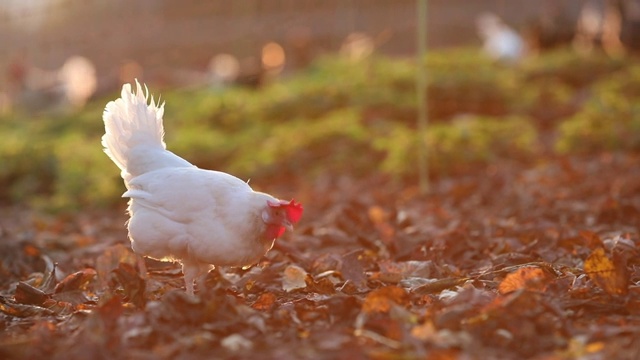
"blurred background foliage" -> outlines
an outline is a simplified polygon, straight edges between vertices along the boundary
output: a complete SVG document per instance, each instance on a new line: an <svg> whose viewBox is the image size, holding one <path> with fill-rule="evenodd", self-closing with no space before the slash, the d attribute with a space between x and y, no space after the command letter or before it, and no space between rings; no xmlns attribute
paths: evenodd
<svg viewBox="0 0 640 360"><path fill-rule="evenodd" d="M123 186L117 169L103 153L99 142L104 130L101 118L105 103L118 97L121 84L137 78L149 85L151 93L166 103L165 122L167 147L198 166L232 173L261 188L301 181L311 184L345 176L356 178L380 177L396 184L415 184L419 145L427 146L430 177L454 176L500 163L544 161L545 156L588 155L605 151L638 151L640 146L640 122L637 97L640 93L640 70L637 64L640 35L640 0L564 0L542 1L467 0L428 1L427 21L429 55L421 59L415 54L417 25L415 0L238 1L160 0L129 1L31 0L0 1L0 41L6 51L0 53L0 66L6 73L0 80L0 206L19 204L50 209L73 209L122 205ZM428 103L429 129L420 134L416 125L418 102ZM417 99L416 80L418 65L428 70L426 99Z"/></svg>
<svg viewBox="0 0 640 360"><path fill-rule="evenodd" d="M260 88L232 87L223 90L212 88L150 90L166 102L165 122L168 148L199 166L231 172L242 178L263 182L283 176L293 176L311 181L322 173L345 174L357 177L385 176L399 180L414 178L416 169L416 145L419 140L426 143L433 176L456 174L490 163L505 161L532 161L543 152L582 154L614 150L638 150L640 146L640 68L624 57L593 56L585 57L572 51L561 49L533 57L514 67L488 60L475 47L433 52L424 60L429 72L428 103L431 123L426 134L418 136L415 129L416 103L415 83L416 61L375 55L356 60L337 55L319 58L303 71ZM60 209L92 205L107 206L122 202L119 197L123 190L117 169L102 152L100 138L103 132L101 117L104 105L119 94L111 93L91 101L83 110L72 113L31 113L20 111L5 115L0 120L0 194L2 200ZM555 131L553 139L543 136L550 129Z"/></svg>

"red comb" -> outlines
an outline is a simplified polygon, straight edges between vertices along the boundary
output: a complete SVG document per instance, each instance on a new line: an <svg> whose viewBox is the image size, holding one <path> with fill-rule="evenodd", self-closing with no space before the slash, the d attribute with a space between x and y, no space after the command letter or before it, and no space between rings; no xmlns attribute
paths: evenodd
<svg viewBox="0 0 640 360"><path fill-rule="evenodd" d="M290 201L280 200L276 202L268 201L268 205L272 208L277 208L282 207L286 208L287 214L288 219L293 223L297 223L300 219L302 215L303 211L303 207L301 203L296 203L294 199Z"/></svg>

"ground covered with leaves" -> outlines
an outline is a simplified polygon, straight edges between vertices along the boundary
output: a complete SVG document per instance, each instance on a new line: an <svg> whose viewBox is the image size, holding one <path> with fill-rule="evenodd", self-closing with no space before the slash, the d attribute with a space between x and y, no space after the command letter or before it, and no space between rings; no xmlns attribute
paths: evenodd
<svg viewBox="0 0 640 360"><path fill-rule="evenodd" d="M221 269L211 272L194 297L185 294L179 265L140 258L130 251L123 225L126 219L122 210L54 217L15 208L3 209L1 228L0 273L0 358L99 359L177 359L234 358L297 359L423 358L450 359L565 359L640 358L640 259L638 251L640 220L640 156L628 153L603 153L592 157L551 157L532 163L502 162L462 175L434 179L429 194L421 196L415 187L394 185L376 176L365 180L326 175L313 184L296 184L296 193L306 206L305 216L294 233L280 240L260 263L248 269Z"/></svg>
<svg viewBox="0 0 640 360"><path fill-rule="evenodd" d="M467 50L432 54L424 61L431 73L427 101L432 122L425 134L416 134L415 61L373 57L354 63L338 58L322 59L304 72L258 90L239 89L161 92L166 102L168 148L201 167L224 170L251 181L253 188L304 203L305 213L295 232L284 236L258 264L247 269L215 269L192 297L185 294L180 265L141 258L131 251L124 226L126 219L122 180L99 146L103 129L99 117L107 99L97 100L78 114L15 113L0 120L0 202L0 274L0 359L195 359L226 358L302 359L569 359L640 359L640 142L638 102L640 71L635 58L583 57L566 50L542 55L515 67L500 66ZM419 142L427 147L432 181L427 195L416 189L416 146Z"/></svg>

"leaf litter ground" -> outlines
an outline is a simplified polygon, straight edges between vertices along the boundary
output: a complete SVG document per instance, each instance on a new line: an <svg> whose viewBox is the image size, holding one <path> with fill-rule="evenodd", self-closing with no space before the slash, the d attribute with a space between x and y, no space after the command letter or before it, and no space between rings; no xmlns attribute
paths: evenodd
<svg viewBox="0 0 640 360"><path fill-rule="evenodd" d="M638 254L640 219L640 156L633 154L605 154L587 158L555 158L529 164L503 162L465 175L434 180L430 195L420 196L415 188L401 188L381 179L320 178L314 185L299 183L297 195L306 206L305 217L294 234L281 240L259 264L247 269L218 269L210 273L194 298L185 294L179 265L141 258L130 251L123 225L126 220L123 210L51 217L16 208L2 209L0 255L0 358L101 359L185 359L214 358L343 359L376 358L498 359L640 358L640 258Z"/></svg>

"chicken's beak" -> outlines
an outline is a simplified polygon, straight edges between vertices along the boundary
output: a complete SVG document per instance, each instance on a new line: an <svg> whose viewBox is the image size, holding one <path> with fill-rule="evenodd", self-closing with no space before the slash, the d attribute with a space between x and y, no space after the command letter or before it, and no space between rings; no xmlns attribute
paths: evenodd
<svg viewBox="0 0 640 360"><path fill-rule="evenodd" d="M288 220L284 220L282 224L287 230L292 231L293 231L293 224Z"/></svg>

